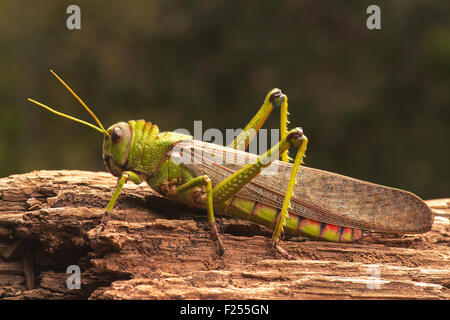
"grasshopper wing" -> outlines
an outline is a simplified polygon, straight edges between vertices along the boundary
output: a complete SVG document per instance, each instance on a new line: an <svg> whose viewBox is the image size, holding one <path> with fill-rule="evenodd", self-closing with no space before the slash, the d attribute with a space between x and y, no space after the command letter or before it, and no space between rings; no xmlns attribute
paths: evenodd
<svg viewBox="0 0 450 320"><path fill-rule="evenodd" d="M389 233L422 233L430 230L433 220L433 215L431 209L419 197L407 191L375 184L322 170L301 166L299 170L289 213L331 224L342 226ZM178 143L176 148L183 151L184 155L189 154L189 160L183 159L183 165L196 175L209 175L214 186L245 165L255 161L259 156L214 144L192 140ZM237 192L236 195L254 201L262 203L281 209L292 168L291 164L275 160L258 175Z"/></svg>

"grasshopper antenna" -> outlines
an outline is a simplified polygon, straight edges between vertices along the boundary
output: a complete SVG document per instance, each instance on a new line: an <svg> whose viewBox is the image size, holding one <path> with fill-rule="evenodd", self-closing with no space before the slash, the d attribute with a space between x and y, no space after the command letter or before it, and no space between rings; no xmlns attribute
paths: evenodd
<svg viewBox="0 0 450 320"><path fill-rule="evenodd" d="M66 88L80 103L90 114L92 116L99 126L101 128L102 132L106 134L107 131L105 130L103 126L99 120L95 115L89 108L75 92L58 76L54 71L50 69L50 71Z"/></svg>
<svg viewBox="0 0 450 320"><path fill-rule="evenodd" d="M76 122L81 123L90 127L104 134L107 134L106 130L100 128L87 122L73 117L63 113L57 111L41 103L30 98L27 100L41 107L46 109L51 112L63 117L70 119Z"/></svg>
<svg viewBox="0 0 450 320"><path fill-rule="evenodd" d="M72 94L82 105L90 114L92 116L99 126L100 127L98 127L87 122L68 115L55 110L41 103L30 98L27 100L41 107L46 109L51 112L63 117L67 118L76 122L81 123L90 127L106 135L108 135L108 133L104 128L100 121L84 102L79 97L57 74L51 70L50 71Z"/></svg>

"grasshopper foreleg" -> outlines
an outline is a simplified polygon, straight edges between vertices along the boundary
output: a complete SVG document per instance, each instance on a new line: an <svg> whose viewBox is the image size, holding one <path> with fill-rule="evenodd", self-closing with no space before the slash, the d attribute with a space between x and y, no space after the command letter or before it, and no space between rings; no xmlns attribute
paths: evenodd
<svg viewBox="0 0 450 320"><path fill-rule="evenodd" d="M206 202L208 217L208 221L210 225L211 231L212 236L217 242L219 249L220 256L224 253L225 249L219 235L217 226L215 222L213 206L213 194L211 181L209 177L205 175L206 176L199 176L193 179L182 185L175 190L175 193L180 193L185 192L196 187L205 186L206 190ZM196 199L192 199L196 202L200 202L203 200L199 199L199 194L195 195Z"/></svg>
<svg viewBox="0 0 450 320"><path fill-rule="evenodd" d="M134 173L130 171L126 171L122 173L121 179L119 179L114 192L105 210L104 214L100 223L98 227L97 233L97 237L105 228L109 220L111 213L119 195L125 183L129 180L133 181L136 184L140 184L142 181L140 177Z"/></svg>

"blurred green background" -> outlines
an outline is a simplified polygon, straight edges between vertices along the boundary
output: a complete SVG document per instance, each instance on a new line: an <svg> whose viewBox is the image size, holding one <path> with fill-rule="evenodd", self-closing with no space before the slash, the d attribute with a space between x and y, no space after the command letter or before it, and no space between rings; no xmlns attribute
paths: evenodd
<svg viewBox="0 0 450 320"><path fill-rule="evenodd" d="M450 4L448 0L411 1L298 1L236 1L214 0L192 1L45 1L1 0L0 9L0 177L40 169L64 169L105 170L101 157L102 136L93 130L42 110L25 100L30 96L63 112L93 122L82 108L48 71L51 67L84 99L106 126L122 120L145 119L158 124L162 130L185 128L193 132L193 120L203 120L203 128L243 128L260 106L267 92L274 87L280 88L288 95L292 126L302 126L309 139L307 165L382 184L409 190L424 198L450 197L449 141L450 133ZM368 30L366 9L371 3L381 6L381 30ZM72 3L81 7L81 30L68 30L66 9ZM277 128L279 120L278 113L273 113L265 128Z"/></svg>

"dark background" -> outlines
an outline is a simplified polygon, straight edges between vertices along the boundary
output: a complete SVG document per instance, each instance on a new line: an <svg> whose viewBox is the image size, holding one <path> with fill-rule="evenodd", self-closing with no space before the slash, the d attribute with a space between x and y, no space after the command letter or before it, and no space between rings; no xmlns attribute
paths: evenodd
<svg viewBox="0 0 450 320"><path fill-rule="evenodd" d="M40 169L66 169L105 170L101 157L102 136L94 130L54 115L25 101L30 96L63 112L93 122L87 113L48 71L51 67L86 101L106 127L118 121L143 118L159 125L162 130L185 128L193 132L193 120L203 120L203 128L243 128L260 106L267 92L274 87L281 88L289 97L291 127L302 126L309 139L307 165L378 183L409 190L424 198L450 197L449 143L450 125L450 5L448 0L372 1L298 1L236 1L214 0L192 1L31 1L1 0L0 9L0 177ZM66 7L75 3L81 7L81 30L69 31L66 26ZM381 6L381 30L368 30L366 9L371 3ZM277 128L279 121L279 114L273 113L265 128Z"/></svg>

